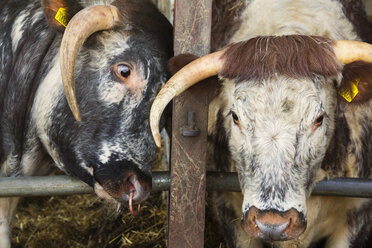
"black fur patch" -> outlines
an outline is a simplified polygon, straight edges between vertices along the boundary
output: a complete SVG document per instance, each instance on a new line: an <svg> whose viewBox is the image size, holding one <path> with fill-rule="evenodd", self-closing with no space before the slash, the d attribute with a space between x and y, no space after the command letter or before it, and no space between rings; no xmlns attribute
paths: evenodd
<svg viewBox="0 0 372 248"><path fill-rule="evenodd" d="M351 244L350 248L369 248L372 243L372 222L371 224L372 214L371 210L372 208L372 200L369 200L363 207L356 212L349 212L347 218L350 232L355 234L351 238Z"/></svg>
<svg viewBox="0 0 372 248"><path fill-rule="evenodd" d="M244 0L228 0L230 1L222 0L213 0L212 3L212 15L211 50L214 51L226 45L233 35L240 27L242 21L240 17L248 2Z"/></svg>
<svg viewBox="0 0 372 248"><path fill-rule="evenodd" d="M215 128L213 135L208 137L208 141L213 143L213 156L215 165L218 170L223 171L228 171L229 169L230 160L229 159L231 156L228 145L227 137L226 136L226 132L223 125L224 119L223 115L222 114L222 110L219 110L219 111L217 115L217 120Z"/></svg>
<svg viewBox="0 0 372 248"><path fill-rule="evenodd" d="M232 207L227 206L225 202L217 202L219 203L214 202L215 208L215 214L218 220L220 225L221 231L227 244L229 248L233 248L236 247L236 239L235 230L232 226L231 222L237 219L238 217ZM229 193L225 193L213 192L214 199L215 198L217 198L216 194L227 194ZM231 203L226 203L229 204Z"/></svg>
<svg viewBox="0 0 372 248"><path fill-rule="evenodd" d="M339 1L343 6L343 11L345 15L352 24L353 24L355 31L362 40L368 42L368 43L372 43L372 25L370 21L368 19L365 9L361 0L339 0Z"/></svg>
<svg viewBox="0 0 372 248"><path fill-rule="evenodd" d="M336 173L342 171L342 161L345 161L347 154L347 148L350 143L350 130L345 117L343 114L339 114L337 120L334 134L332 139L330 143L321 167L326 171L331 171Z"/></svg>

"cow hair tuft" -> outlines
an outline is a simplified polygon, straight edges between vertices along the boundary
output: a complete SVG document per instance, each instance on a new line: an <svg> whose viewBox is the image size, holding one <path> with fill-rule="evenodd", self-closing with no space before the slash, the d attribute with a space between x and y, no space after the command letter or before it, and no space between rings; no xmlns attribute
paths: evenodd
<svg viewBox="0 0 372 248"><path fill-rule="evenodd" d="M342 65L336 58L332 46L333 41L326 38L315 36L288 35L286 36L261 36L229 45L224 53L223 57L225 60L224 66L220 73L220 76L240 81L253 79L261 81L274 76L278 74L297 79L308 78L312 79L317 75L326 76L334 76L342 70Z"/></svg>

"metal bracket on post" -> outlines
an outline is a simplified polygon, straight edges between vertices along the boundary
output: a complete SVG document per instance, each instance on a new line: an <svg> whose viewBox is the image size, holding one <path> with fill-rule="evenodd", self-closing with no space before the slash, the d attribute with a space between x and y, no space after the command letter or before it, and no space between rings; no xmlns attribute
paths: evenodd
<svg viewBox="0 0 372 248"><path fill-rule="evenodd" d="M195 137L199 135L200 133L200 129L196 127L195 118L195 112L191 111L189 113L188 111L187 125L182 127L181 127L180 131L182 135L182 136L187 137Z"/></svg>

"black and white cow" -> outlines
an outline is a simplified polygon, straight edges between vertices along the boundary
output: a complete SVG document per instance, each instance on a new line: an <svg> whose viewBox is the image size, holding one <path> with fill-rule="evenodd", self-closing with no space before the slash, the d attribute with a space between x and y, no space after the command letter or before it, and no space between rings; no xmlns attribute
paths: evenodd
<svg viewBox="0 0 372 248"><path fill-rule="evenodd" d="M300 248L313 247L341 248L354 247L370 247L372 228L372 199L310 196L313 186L320 180L337 177L372 178L372 45L360 41L372 41L372 26L368 21L360 1L312 0L261 0L231 1L215 0L215 10L226 9L215 14L212 38L215 48L230 44L221 50L198 59L185 66L169 80L159 93L152 106L150 121L155 139L159 146L158 121L165 106L172 98L194 84L206 78L217 75L222 83L220 94L210 103L209 124L210 157L216 170L238 172L242 193L215 193L213 197L217 216L229 247L296 247ZM186 64L191 56L181 55L172 59L171 66Z"/></svg>
<svg viewBox="0 0 372 248"><path fill-rule="evenodd" d="M50 165L55 164L62 170L79 178L94 188L97 195L115 202L124 202L130 200L138 204L148 197L151 187L151 167L155 158L156 148L150 132L148 117L151 103L167 76L166 68L167 60L172 54L172 26L150 1L144 0L90 1L54 0L2 1L0 8L0 177L12 177L47 174ZM9 225L19 198L0 198L0 248L9 247Z"/></svg>

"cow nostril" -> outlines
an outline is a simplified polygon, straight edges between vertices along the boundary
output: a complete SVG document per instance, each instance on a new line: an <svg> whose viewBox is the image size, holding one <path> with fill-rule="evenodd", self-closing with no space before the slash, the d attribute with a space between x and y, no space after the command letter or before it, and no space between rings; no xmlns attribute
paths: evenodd
<svg viewBox="0 0 372 248"><path fill-rule="evenodd" d="M280 212L273 210L267 211L261 211L254 207L253 207L245 213L244 213L241 224L244 231L251 236L263 239L267 241L283 241L292 239L297 237L305 231L306 227L306 221L301 221L301 216L296 210L292 209L288 211L284 212Z"/></svg>
<svg viewBox="0 0 372 248"><path fill-rule="evenodd" d="M281 240L285 239L287 235L286 236L285 231L290 224L290 220L289 220L286 222L281 224L263 223L261 222L257 219L255 219L256 226L257 226L260 233L260 237L262 234L262 238L270 240Z"/></svg>
<svg viewBox="0 0 372 248"><path fill-rule="evenodd" d="M146 185L143 185L143 182L138 179L137 175L133 174L127 178L125 195L126 194L125 198L132 198L133 202L138 203L143 201L149 196L150 192L147 190L146 189Z"/></svg>
<svg viewBox="0 0 372 248"><path fill-rule="evenodd" d="M294 222L291 216L289 219L289 224L287 228L287 229L292 227Z"/></svg>
<svg viewBox="0 0 372 248"><path fill-rule="evenodd" d="M128 196L131 193L135 193L136 189L134 185L134 184L137 180L136 181L136 177L137 176L133 175L131 176L127 179L128 187Z"/></svg>

